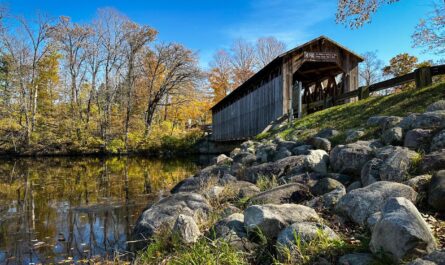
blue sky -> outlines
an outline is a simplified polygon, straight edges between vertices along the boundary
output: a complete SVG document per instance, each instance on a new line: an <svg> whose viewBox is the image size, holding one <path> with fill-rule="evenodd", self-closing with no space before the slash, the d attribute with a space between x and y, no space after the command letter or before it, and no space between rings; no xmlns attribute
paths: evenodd
<svg viewBox="0 0 445 265"><path fill-rule="evenodd" d="M63 15L72 17L76 22L87 22L93 18L97 9L103 7L114 7L138 23L150 25L159 31L158 40L179 42L198 52L202 66L206 67L214 52L222 48L228 48L234 39L241 38L252 40L264 36L274 36L286 43L289 49L320 35L325 35L332 38L358 53L369 51L377 51L380 58L386 62L395 55L402 52L408 52L417 56L422 60L439 58L430 54L423 54L421 50L411 48L411 35L417 22L431 10L432 0L403 0L390 6L384 6L374 17L372 23L358 30L351 30L335 23L335 16L337 0L251 0L247 1L237 0L192 0L134 1L122 0L118 1L92 0L61 1L51 0L10 0L5 2L13 13L31 17L37 10L43 11L53 16Z"/></svg>

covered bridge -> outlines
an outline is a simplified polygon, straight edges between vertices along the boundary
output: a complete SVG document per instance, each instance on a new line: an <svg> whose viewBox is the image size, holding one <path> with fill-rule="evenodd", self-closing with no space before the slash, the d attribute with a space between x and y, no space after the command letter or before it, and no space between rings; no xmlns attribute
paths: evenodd
<svg viewBox="0 0 445 265"><path fill-rule="evenodd" d="M314 112L315 108L311 109L306 107L310 103L325 99L329 96L335 97L358 88L358 63L364 60L358 55L323 35L313 40L286 52L276 58L211 108L212 114L212 122L213 140L222 141L243 140L261 133L272 121L285 116L301 116L303 112Z"/></svg>

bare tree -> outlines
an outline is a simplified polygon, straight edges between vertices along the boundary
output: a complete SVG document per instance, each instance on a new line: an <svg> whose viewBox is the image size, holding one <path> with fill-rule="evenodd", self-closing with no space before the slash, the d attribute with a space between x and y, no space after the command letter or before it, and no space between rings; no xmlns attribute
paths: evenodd
<svg viewBox="0 0 445 265"><path fill-rule="evenodd" d="M145 85L147 92L147 106L145 114L145 135L147 136L156 111L162 100L167 94L178 93L182 90L193 85L201 76L197 61L195 54L181 45L177 44L159 44L154 47L154 50L147 55L144 65Z"/></svg>
<svg viewBox="0 0 445 265"><path fill-rule="evenodd" d="M274 37L262 37L264 38L259 38L256 43L256 51L259 69L265 66L281 54L285 52L286 50L286 44L278 40Z"/></svg>
<svg viewBox="0 0 445 265"><path fill-rule="evenodd" d="M439 55L445 53L445 1L441 1L441 3L434 3L434 8L430 15L425 19L421 19L415 30L414 34L412 36L414 47L420 47L425 49L425 52L432 52Z"/></svg>
<svg viewBox="0 0 445 265"><path fill-rule="evenodd" d="M368 86L379 81L382 77L382 73L383 61L378 58L376 52L367 52L361 55L364 59L360 66L360 76L362 80L362 84L366 86Z"/></svg>
<svg viewBox="0 0 445 265"><path fill-rule="evenodd" d="M229 54L224 50L219 50L213 57L213 59L210 64L211 69L208 74L208 78L210 83L210 87L211 87L214 93L214 101L218 102L233 90L232 76L233 74L233 67L231 63L231 59Z"/></svg>
<svg viewBox="0 0 445 265"><path fill-rule="evenodd" d="M257 64L255 52L255 47L250 43L244 40L240 39L233 43L231 50L232 54L231 61L233 66L234 78L233 76L235 87L239 86L252 76L255 72L255 67Z"/></svg>

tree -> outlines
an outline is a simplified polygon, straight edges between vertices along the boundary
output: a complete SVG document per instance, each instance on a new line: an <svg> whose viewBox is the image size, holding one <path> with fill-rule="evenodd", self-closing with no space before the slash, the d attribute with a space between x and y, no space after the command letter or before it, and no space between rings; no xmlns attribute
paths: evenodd
<svg viewBox="0 0 445 265"><path fill-rule="evenodd" d="M390 75L396 77L401 76L407 74L411 72L416 68L418 61L417 57L409 55L408 53L403 53L396 56L391 59L389 65L384 67L383 70L383 74L386 75Z"/></svg>
<svg viewBox="0 0 445 265"><path fill-rule="evenodd" d="M147 104L145 114L145 136L147 136L150 130L155 112L166 95L171 95L177 93L182 89L192 86L201 77L201 73L198 67L196 57L194 53L183 46L178 44L157 44L153 51L147 54L144 64L145 85L147 94Z"/></svg>
<svg viewBox="0 0 445 265"><path fill-rule="evenodd" d="M208 79L210 83L210 86L214 93L214 97L213 102L218 102L219 101L232 91L233 87L232 79L233 71L233 67L232 67L229 54L224 50L220 50L213 56L213 60L210 64L211 68L210 72L208 74Z"/></svg>
<svg viewBox="0 0 445 265"><path fill-rule="evenodd" d="M376 52L367 52L361 55L363 56L364 60L360 65L360 76L362 80L362 84L366 86L368 86L377 82L381 79L382 72L383 61L378 58Z"/></svg>
<svg viewBox="0 0 445 265"><path fill-rule="evenodd" d="M383 5L387 4L391 4L400 1L398 0L339 0L338 3L336 18L337 23L341 23L351 28L358 28L362 27L366 23L370 23L372 15Z"/></svg>
<svg viewBox="0 0 445 265"><path fill-rule="evenodd" d="M231 61L233 68L233 77L234 87L238 87L248 79L255 73L255 66L257 65L257 61L255 53L255 49L253 45L246 41L241 39L234 42L231 48L232 55L231 57Z"/></svg>
<svg viewBox="0 0 445 265"><path fill-rule="evenodd" d="M414 47L424 48L426 52L432 52L438 55L445 53L445 1L442 3L435 3L433 11L426 19L421 19L418 25L416 26L414 34L412 36Z"/></svg>
<svg viewBox="0 0 445 265"><path fill-rule="evenodd" d="M286 50L286 44L278 40L274 37L262 37L264 38L259 38L256 43L256 51L258 64L259 68L263 68L265 66L281 54L285 52Z"/></svg>

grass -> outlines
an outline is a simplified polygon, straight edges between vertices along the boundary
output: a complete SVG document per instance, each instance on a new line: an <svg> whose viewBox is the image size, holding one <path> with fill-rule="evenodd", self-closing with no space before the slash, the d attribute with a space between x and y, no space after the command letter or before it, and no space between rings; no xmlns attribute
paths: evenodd
<svg viewBox="0 0 445 265"><path fill-rule="evenodd" d="M270 132L257 136L262 139L273 137L277 134L284 139L290 139L292 135L298 134L300 139L304 140L319 131L326 128L333 128L343 132L347 129L354 128L363 127L369 117L377 115L383 115L406 116L410 113L424 112L427 106L432 103L445 98L445 83L441 83L422 89L411 89L398 93L386 96L373 96L363 100L355 102L332 107L327 109L310 114L300 119L295 120L291 126L286 126L273 132ZM341 141L343 135L339 135L336 140Z"/></svg>
<svg viewBox="0 0 445 265"><path fill-rule="evenodd" d="M262 191L270 190L271 189L279 186L279 184L276 176L274 174L271 178L267 176L264 176L260 175L256 183L256 186Z"/></svg>

